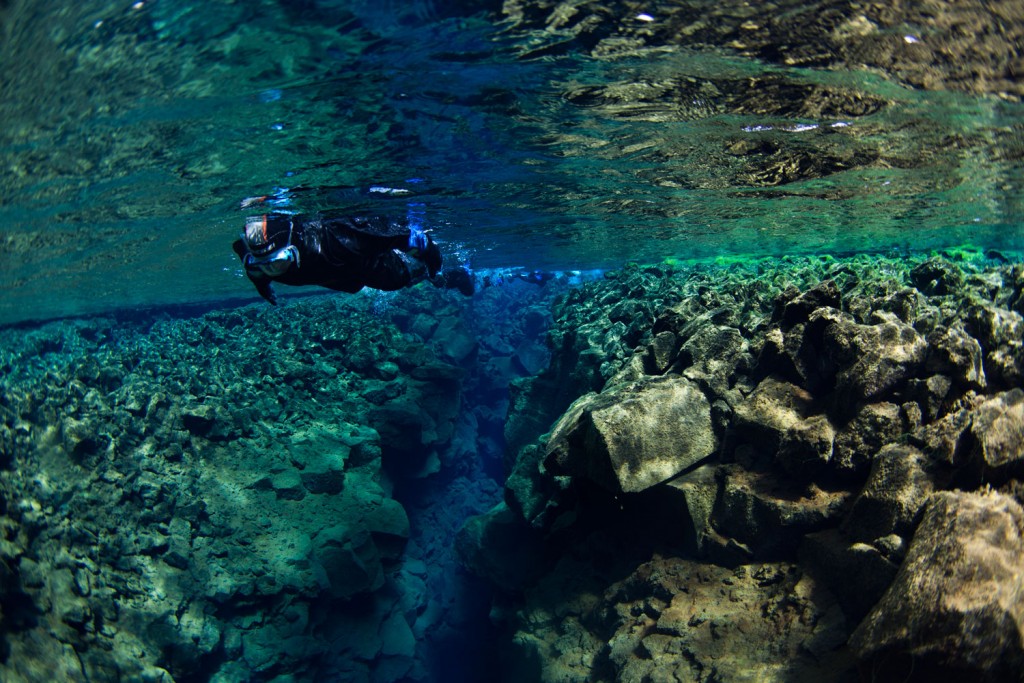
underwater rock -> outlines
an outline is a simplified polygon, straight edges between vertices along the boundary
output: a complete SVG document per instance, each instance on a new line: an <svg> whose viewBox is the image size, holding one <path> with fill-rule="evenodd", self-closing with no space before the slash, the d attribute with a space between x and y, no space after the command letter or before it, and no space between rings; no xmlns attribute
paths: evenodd
<svg viewBox="0 0 1024 683"><path fill-rule="evenodd" d="M78 457L82 457L94 454L101 447L102 439L94 419L89 417L78 419L68 416L61 422L61 433L65 449L68 453Z"/></svg>
<svg viewBox="0 0 1024 683"><path fill-rule="evenodd" d="M855 500L844 525L852 540L866 542L871 542L877 538L893 534L907 535L912 531L920 513L935 487L927 471L928 458L915 447L907 445L888 444L874 457L867 482Z"/></svg>
<svg viewBox="0 0 1024 683"><path fill-rule="evenodd" d="M560 480L567 481L569 477L552 477L541 471L545 453L544 449L538 445L528 445L521 450L513 468L505 482L505 500L511 509L533 528L545 528L553 522L552 517L558 512L559 499L564 487L560 485Z"/></svg>
<svg viewBox="0 0 1024 683"><path fill-rule="evenodd" d="M368 530L360 527L353 528L345 524L338 524L319 531L313 539L314 570L323 587L334 597L345 598L380 588L385 582L378 551Z"/></svg>
<svg viewBox="0 0 1024 683"><path fill-rule="evenodd" d="M917 676L929 676L952 671L976 680L993 681L1016 680L1024 666L1024 553L1024 511L1016 501L999 493L938 492L931 497L895 581L881 600L851 636L851 646L864 660L885 661L888 669L902 663ZM914 658L914 662L899 658L900 654Z"/></svg>
<svg viewBox="0 0 1024 683"><path fill-rule="evenodd" d="M931 258L913 268L910 272L910 278L915 287L926 295L931 296L941 296L958 294L964 287L964 278L960 269L947 260L939 258Z"/></svg>
<svg viewBox="0 0 1024 683"><path fill-rule="evenodd" d="M752 393L741 403L735 407L733 425L739 441L750 443L758 452L774 457L787 432L801 423L812 411L814 403L812 395L802 388L775 377L767 377L759 383Z"/></svg>
<svg viewBox="0 0 1024 683"><path fill-rule="evenodd" d="M529 590L523 610L523 627L513 637L515 655L509 679L550 682L700 680L704 673L712 670L723 680L846 680L843 654L836 649L848 636L848 628L829 590L789 563L747 564L730 569L674 557L658 555L637 565L627 576L609 581L604 588L593 580L591 568L585 561L567 559Z"/></svg>
<svg viewBox="0 0 1024 683"><path fill-rule="evenodd" d="M814 576L820 578L835 595L850 623L859 623L877 603L892 583L898 571L898 564L887 557L878 549L869 544L857 542L851 543L837 530L829 529L808 534L800 548L801 564L814 572Z"/></svg>
<svg viewBox="0 0 1024 683"><path fill-rule="evenodd" d="M776 302L773 314L773 320L780 322L787 327L810 321L812 312L822 308L842 309L842 295L835 281L830 278L800 293L796 288L782 293Z"/></svg>
<svg viewBox="0 0 1024 683"><path fill-rule="evenodd" d="M602 394L590 394L577 401L554 427L545 456L545 465L551 473L587 478L613 492L638 492L670 478L713 454L719 445L711 425L710 405L704 394L691 381L678 377L669 377L618 386Z"/></svg>
<svg viewBox="0 0 1024 683"><path fill-rule="evenodd" d="M475 337L460 319L455 316L449 316L442 319L432 334L430 339L442 355L458 365L465 364L478 348L478 342Z"/></svg>
<svg viewBox="0 0 1024 683"><path fill-rule="evenodd" d="M966 330L979 341L984 352L984 366L986 377L1001 387L1019 386L1024 378L1024 316L1013 310L1008 310L989 304L978 304L969 308L966 314Z"/></svg>
<svg viewBox="0 0 1024 683"><path fill-rule="evenodd" d="M964 390L969 389L984 390L986 383L983 361L983 352L980 344L959 325L950 327L941 327L931 332L928 337L928 348L926 368L929 372L946 375Z"/></svg>
<svg viewBox="0 0 1024 683"><path fill-rule="evenodd" d="M672 504L665 506L669 509L674 508L678 510L678 522L684 526L683 537L696 555L706 555L709 537L717 533L711 523L711 519L720 488L717 473L717 465L702 465L696 469L655 487L652 491L660 489L663 494L669 494Z"/></svg>
<svg viewBox="0 0 1024 683"><path fill-rule="evenodd" d="M720 325L713 325L699 329L680 348L681 363L686 366L681 375L703 386L707 386L710 394L720 396L726 394L734 381L737 370L748 370L753 364L753 360L749 353L749 345L737 328Z"/></svg>
<svg viewBox="0 0 1024 683"><path fill-rule="evenodd" d="M925 379L910 379L907 384L907 397L916 402L919 406L924 420L930 423L944 414L952 388L952 379L943 375L933 375Z"/></svg>
<svg viewBox="0 0 1024 683"><path fill-rule="evenodd" d="M836 391L843 401L852 403L884 397L923 368L927 347L926 341L916 330L893 316L892 319L868 325L863 325L847 321L834 321L825 327L824 344L826 351L835 359L838 370L836 376Z"/></svg>
<svg viewBox="0 0 1024 683"><path fill-rule="evenodd" d="M776 456L776 463L784 470L792 476L799 479L814 479L832 459L835 439L835 429L825 415L814 415L793 425L784 433Z"/></svg>
<svg viewBox="0 0 1024 683"><path fill-rule="evenodd" d="M517 346L512 357L518 369L523 373L530 375L535 375L544 369L549 361L550 354L546 347L536 341L528 339L521 343Z"/></svg>
<svg viewBox="0 0 1024 683"><path fill-rule="evenodd" d="M376 505L367 510L363 521L370 534L382 560L396 561L401 557L410 534L410 522L404 507L397 501L391 498L381 497Z"/></svg>
<svg viewBox="0 0 1024 683"><path fill-rule="evenodd" d="M735 539L750 549L756 559L765 560L786 556L794 551L805 534L836 525L848 507L850 495L848 491L827 491L814 484L801 485L768 473L750 471L736 465L723 465L719 472L724 482L712 516L713 528L724 537Z"/></svg>
<svg viewBox="0 0 1024 683"><path fill-rule="evenodd" d="M984 481L1001 482L1010 476L1019 477L1024 476L1024 392L1019 387L1010 391L995 395L979 405L971 413L970 433L973 438L974 445L969 457L969 466L979 474Z"/></svg>
<svg viewBox="0 0 1024 683"><path fill-rule="evenodd" d="M513 591L535 580L545 569L544 556L539 536L525 525L520 517L511 512L503 501L486 513L472 517L463 525L456 538L456 550L464 566L476 575L487 579L503 590Z"/></svg>
<svg viewBox="0 0 1024 683"><path fill-rule="evenodd" d="M864 404L849 422L838 431L835 438L832 463L836 471L848 475L862 473L867 469L875 455L885 445L895 441L905 432L905 424L900 407L888 402Z"/></svg>
<svg viewBox="0 0 1024 683"><path fill-rule="evenodd" d="M670 330L664 330L656 333L648 347L649 369L649 374L663 374L675 361L679 349L678 340L675 333Z"/></svg>

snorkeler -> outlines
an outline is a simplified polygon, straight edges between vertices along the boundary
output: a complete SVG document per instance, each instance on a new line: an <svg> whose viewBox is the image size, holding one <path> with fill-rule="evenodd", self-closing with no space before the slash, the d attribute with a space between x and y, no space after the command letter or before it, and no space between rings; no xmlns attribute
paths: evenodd
<svg viewBox="0 0 1024 683"><path fill-rule="evenodd" d="M366 287L387 291L398 290L428 279L437 286L457 289L466 296L473 295L474 283L471 275L463 266L442 272L442 256L439 248L417 221L377 216L368 217L327 215L315 218L288 213L270 213L248 217L242 237L233 243L233 249L241 260L246 274L264 299L275 306L278 301L271 282L293 285L316 285L353 294Z"/></svg>

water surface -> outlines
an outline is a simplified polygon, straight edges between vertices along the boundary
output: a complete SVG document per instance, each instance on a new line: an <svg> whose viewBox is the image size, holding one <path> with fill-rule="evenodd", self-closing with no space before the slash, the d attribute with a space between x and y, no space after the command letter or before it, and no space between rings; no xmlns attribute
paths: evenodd
<svg viewBox="0 0 1024 683"><path fill-rule="evenodd" d="M633 2L373 2L328 0L189 3L182 0L52 3L11 0L0 9L3 43L0 209L3 240L1 323L136 306L216 300L253 294L228 246L240 228L239 199L294 186L404 187L422 201L450 259L486 267L585 269L674 258L934 249L963 243L1005 250L1021 246L1021 91L1013 47L1022 32L1011 2L933 14L912 8L864 15L829 2L744 4L697 1L649 5Z"/></svg>

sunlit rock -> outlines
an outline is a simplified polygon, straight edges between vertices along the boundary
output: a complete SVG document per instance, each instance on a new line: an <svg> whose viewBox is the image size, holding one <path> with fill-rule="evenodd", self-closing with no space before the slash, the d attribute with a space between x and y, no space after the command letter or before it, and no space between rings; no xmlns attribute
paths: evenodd
<svg viewBox="0 0 1024 683"><path fill-rule="evenodd" d="M1010 476L1021 476L1024 472L1024 392L1019 387L1010 391L995 395L974 409L971 415L970 433L973 439L970 466L987 480L1002 480Z"/></svg>
<svg viewBox="0 0 1024 683"><path fill-rule="evenodd" d="M577 401L553 428L545 457L546 466L554 473L586 478L614 492L638 492L670 478L713 454L719 444L711 426L710 405L704 394L691 381L676 377L650 380L620 387L602 394L591 394Z"/></svg>
<svg viewBox="0 0 1024 683"><path fill-rule="evenodd" d="M749 547L755 558L772 559L782 557L795 550L804 534L838 524L847 507L850 496L847 491L828 491L814 484L802 485L768 473L749 471L735 465L722 467L723 484L711 519L715 530L724 537L732 538Z"/></svg>
<svg viewBox="0 0 1024 683"><path fill-rule="evenodd" d="M797 386L774 377L768 377L761 381L753 392L741 403L735 407L734 423L739 439L752 445L754 449L769 456L774 456L788 431L798 425L811 414L814 408L814 398L805 390Z"/></svg>
<svg viewBox="0 0 1024 683"><path fill-rule="evenodd" d="M951 327L945 327L932 331L928 337L928 350L926 368L929 372L948 375L962 388L981 390L987 386L983 364L983 351L977 340L967 334L961 325Z"/></svg>
<svg viewBox="0 0 1024 683"><path fill-rule="evenodd" d="M905 535L912 531L924 506L935 486L927 471L928 459L922 452L911 446L895 444L886 445L874 458L867 482L854 502L845 526L852 540L870 542L877 538L894 533Z"/></svg>
<svg viewBox="0 0 1024 683"><path fill-rule="evenodd" d="M998 493L939 492L932 496L895 581L879 603L856 629L850 643L861 658L894 662L899 655L911 655L924 676L937 671L959 671L978 680L1015 680L1024 666L1024 539L1024 512L1017 501Z"/></svg>
<svg viewBox="0 0 1024 683"><path fill-rule="evenodd" d="M884 445L896 441L905 431L905 424L899 406L889 402L867 403L857 411L853 418L839 429L835 439L832 463L836 471L849 475L865 473L876 454Z"/></svg>

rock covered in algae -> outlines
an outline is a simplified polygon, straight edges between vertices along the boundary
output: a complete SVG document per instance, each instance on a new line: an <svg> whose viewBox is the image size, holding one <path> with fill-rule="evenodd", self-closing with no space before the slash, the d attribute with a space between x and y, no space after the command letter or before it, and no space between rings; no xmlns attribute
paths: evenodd
<svg viewBox="0 0 1024 683"><path fill-rule="evenodd" d="M954 671L977 680L1012 680L1018 678L1024 664L1024 528L1024 511L1015 499L995 492L972 493L938 491L930 500L912 540L906 558L889 590L852 635L851 644L860 656L876 660L894 652L909 657L901 663L904 668L923 667L925 676Z"/></svg>
<svg viewBox="0 0 1024 683"><path fill-rule="evenodd" d="M14 683L60 680L371 681L430 680L435 647L481 630L480 623L452 558L451 539L466 514L486 511L500 499L494 483L479 471L502 456L493 440L509 400L502 386L545 360L536 350L556 286L489 288L474 298L474 306L429 287L381 297L326 297L288 302L283 308L250 307L210 312L188 319L119 317L56 322L36 329L1 331L0 480L0 679ZM400 502L394 491L412 480L417 494ZM505 368L498 378L485 369Z"/></svg>
<svg viewBox="0 0 1024 683"><path fill-rule="evenodd" d="M635 493L671 478L712 454L718 446L711 422L710 405L704 394L690 380L669 377L615 388L602 394L590 394L577 401L553 429L546 458L546 467L553 473L588 478L612 491Z"/></svg>
<svg viewBox="0 0 1024 683"><path fill-rule="evenodd" d="M502 571L502 611L514 633L508 657L517 675L539 680L791 680L796 674L833 680L855 679L859 659L902 681L901 661L935 654L943 668L1000 681L1021 651L1016 563L1020 490L1020 388L1013 384L1020 354L1014 337L1020 293L1018 267L997 263L927 259L886 260L864 256L847 259L806 259L674 272L664 267L630 267L556 303L551 366L516 389L525 400L512 402L509 423L517 426L500 537L513 538L509 511L518 515L524 537L542 545L540 579ZM678 451L676 404L656 388L685 382L705 396L711 419L702 423L716 445L693 471L663 463ZM772 608L778 632L760 631L759 621L778 594L787 606L803 605L806 631ZM737 571L723 586L744 585L749 594L723 587L733 601L720 603L699 578ZM487 533L464 536L463 554L472 559L488 556ZM962 505L965 519L947 539L937 532ZM675 566L679 581L652 580L653 567ZM1007 495L970 492L986 485L1002 487ZM937 594L947 589L960 596L947 606ZM497 570L472 561L469 568L484 575ZM969 575L964 568L989 563L983 575ZM644 312L626 320L614 312L626 309ZM789 653L771 643L800 642ZM906 595L927 584L926 596ZM743 572L760 580L746 586ZM664 482L671 468L682 475Z"/></svg>

